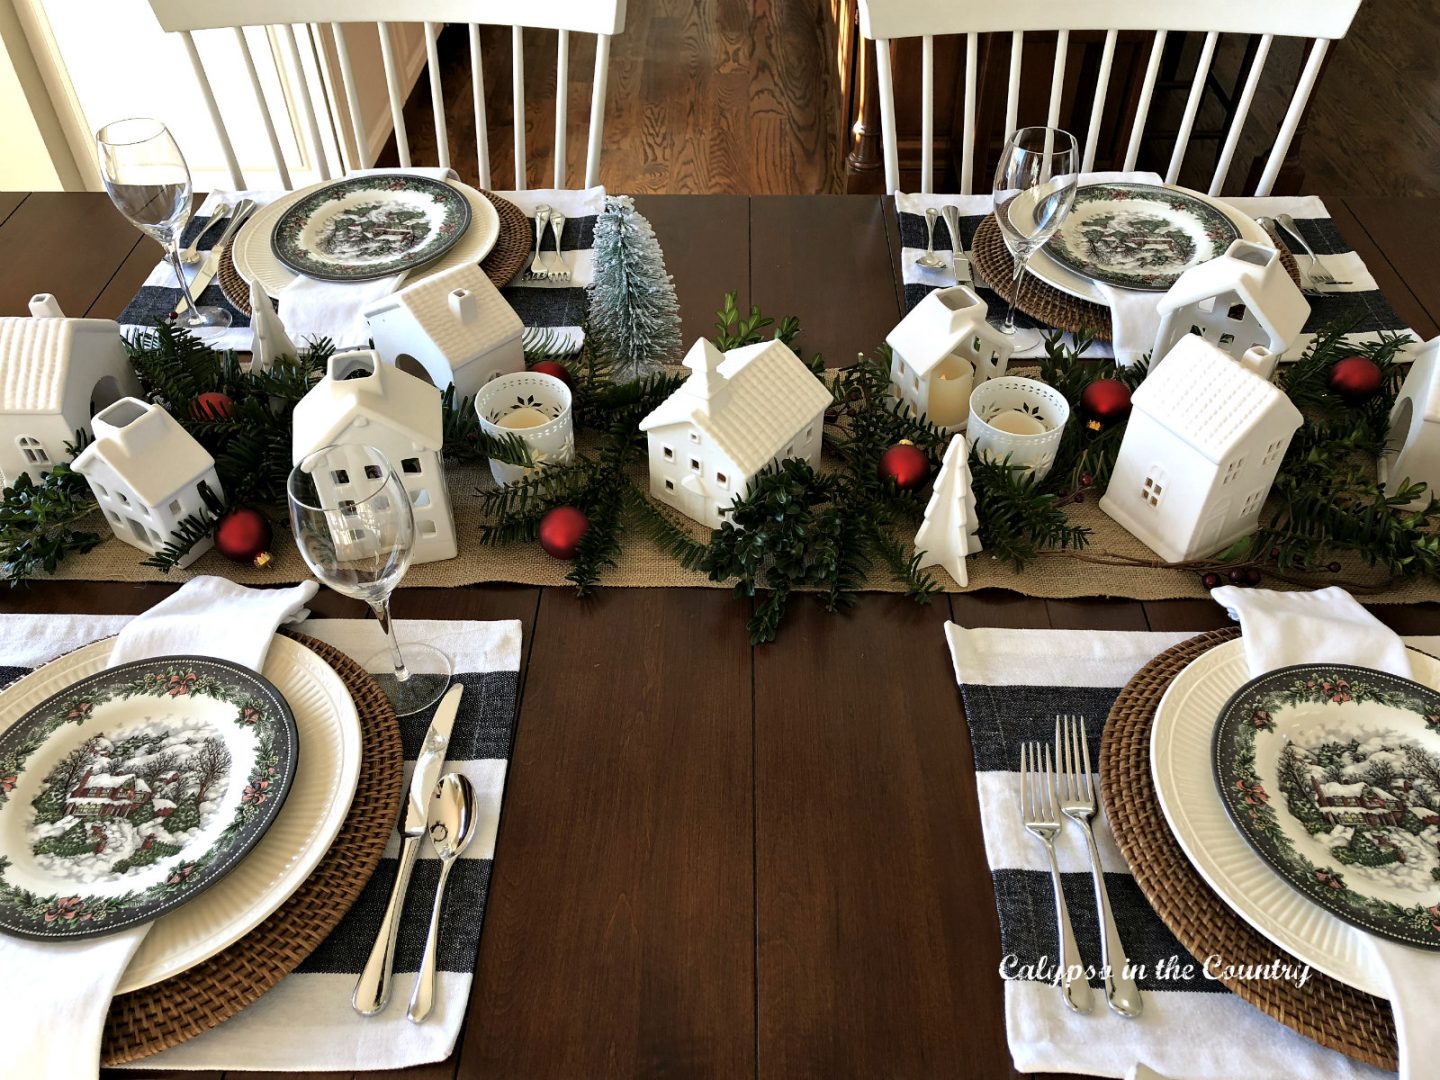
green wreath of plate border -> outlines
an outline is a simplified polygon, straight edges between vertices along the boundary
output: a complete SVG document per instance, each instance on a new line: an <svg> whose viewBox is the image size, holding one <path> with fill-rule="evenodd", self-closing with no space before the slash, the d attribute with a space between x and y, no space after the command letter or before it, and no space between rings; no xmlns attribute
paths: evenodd
<svg viewBox="0 0 1440 1080"><path fill-rule="evenodd" d="M1321 867L1296 848L1280 822L1280 812L1302 825L1283 791L1267 792L1257 767L1257 740L1275 731L1278 710L1304 704L1339 708L1370 703L1402 709L1417 716L1429 731L1440 731L1440 693L1414 681L1372 669L1342 664L1305 664L1281 668L1251 680L1233 694L1220 713L1212 738L1212 765L1221 801L1242 837L1265 862L1298 891L1335 916L1367 932L1419 948L1440 952L1440 879L1436 884L1435 903L1401 904L1366 892L1362 883L1346 882L1343 859Z"/></svg>
<svg viewBox="0 0 1440 1080"><path fill-rule="evenodd" d="M5 830L0 827L0 933L37 940L72 940L109 934L154 919L197 896L221 878L264 836L286 800L297 768L299 751L297 724L287 702L272 682L245 667L214 658L174 655L126 663L83 678L35 706L0 735L0 814L5 808L29 758L66 725L84 726L100 705L140 697L171 698L208 697L235 707L234 724L255 734L255 764L243 780L231 775L228 785L246 785L227 825L201 850L180 849L178 860L165 879L144 889L111 896L86 894L84 884L43 895L5 881L5 872L14 862L4 851Z"/></svg>
<svg viewBox="0 0 1440 1080"><path fill-rule="evenodd" d="M472 209L464 194L444 181L406 174L380 174L340 180L310 194L285 211L277 221L271 233L271 247L276 258L292 271L316 279L343 282L358 282L394 275L426 264L442 256L461 239L471 223ZM381 260L357 261L313 251L305 240L306 233L352 195L371 192L379 202L396 201L396 195L428 197L441 207L441 216L419 242Z"/></svg>

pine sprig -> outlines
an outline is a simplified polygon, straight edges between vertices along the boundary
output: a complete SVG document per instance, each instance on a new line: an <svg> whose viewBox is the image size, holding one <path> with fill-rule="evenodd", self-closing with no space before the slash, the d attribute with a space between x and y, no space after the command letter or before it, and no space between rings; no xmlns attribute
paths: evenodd
<svg viewBox="0 0 1440 1080"><path fill-rule="evenodd" d="M668 512L632 483L627 483L624 490L625 506L637 528L646 535L666 554L673 558L683 567L690 570L698 569L707 552L707 545L694 539L682 526L673 520Z"/></svg>
<svg viewBox="0 0 1440 1080"><path fill-rule="evenodd" d="M978 453L971 453L970 464L981 542L990 555L1007 561L1018 573L1044 549L1080 549L1088 544L1091 532L1088 528L1071 524L1063 511L1060 497L1053 492L1043 490L1029 471L1008 462L998 462Z"/></svg>
<svg viewBox="0 0 1440 1080"><path fill-rule="evenodd" d="M150 566L166 573L177 567L198 544L214 535L219 520L228 507L203 481L198 488L204 504L198 514L188 515L180 520L161 550L142 560L142 565Z"/></svg>
<svg viewBox="0 0 1440 1080"><path fill-rule="evenodd" d="M38 572L53 573L67 555L88 552L101 542L101 534L77 527L97 509L88 482L66 462L56 463L37 484L28 473L22 473L0 495L0 571L12 586L28 579ZM72 460L89 440L82 430L76 433L75 443L66 444L66 452Z"/></svg>

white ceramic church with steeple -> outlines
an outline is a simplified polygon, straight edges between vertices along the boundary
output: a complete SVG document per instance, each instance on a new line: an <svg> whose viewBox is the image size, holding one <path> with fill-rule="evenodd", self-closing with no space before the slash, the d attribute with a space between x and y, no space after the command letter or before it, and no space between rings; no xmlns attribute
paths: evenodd
<svg viewBox="0 0 1440 1080"><path fill-rule="evenodd" d="M802 458L814 466L819 460L825 411L833 400L829 391L785 343L772 340L722 353L703 337L695 343L683 363L693 374L638 425L648 438L651 495L704 525L719 527L733 502L747 493L752 480L768 463L789 458Z"/></svg>

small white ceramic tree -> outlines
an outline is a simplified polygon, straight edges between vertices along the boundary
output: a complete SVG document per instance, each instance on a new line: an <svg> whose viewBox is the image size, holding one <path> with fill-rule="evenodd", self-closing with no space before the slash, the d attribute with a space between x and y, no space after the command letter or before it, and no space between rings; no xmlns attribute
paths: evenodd
<svg viewBox="0 0 1440 1080"><path fill-rule="evenodd" d="M250 288L251 326L253 335L251 369L253 373L262 374L271 371L277 362L294 362L299 354L275 310L271 298L257 279Z"/></svg>
<svg viewBox="0 0 1440 1080"><path fill-rule="evenodd" d="M913 543L921 555L920 568L941 565L960 586L968 586L967 556L982 550L978 530L979 524L968 461L969 447L964 434L956 434L944 455L922 523Z"/></svg>

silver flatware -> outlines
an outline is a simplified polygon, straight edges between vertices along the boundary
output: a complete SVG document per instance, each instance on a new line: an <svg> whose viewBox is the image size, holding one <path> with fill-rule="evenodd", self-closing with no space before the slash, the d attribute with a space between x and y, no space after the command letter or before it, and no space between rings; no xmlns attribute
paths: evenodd
<svg viewBox="0 0 1440 1080"><path fill-rule="evenodd" d="M1283 212L1275 217L1274 223L1296 240L1309 259L1309 269L1306 275L1318 291L1333 286L1353 284L1349 281L1337 281L1322 265L1317 254L1302 234L1292 215Z"/></svg>
<svg viewBox="0 0 1440 1080"><path fill-rule="evenodd" d="M1028 742L1021 746L1021 810L1024 827L1044 844L1050 860L1061 965L1060 986L1064 1003L1075 1012L1089 1013L1093 1000L1091 988L1083 973L1083 966L1064 896L1054 841L1060 830L1057 798L1050 749L1047 745L1042 754L1039 742Z"/></svg>
<svg viewBox="0 0 1440 1080"><path fill-rule="evenodd" d="M563 230L566 220L565 216L556 210L551 212L550 223L554 241L554 257L550 263L551 268L548 273L549 280L567 281L572 277L561 246ZM558 261L558 269L554 266Z"/></svg>
<svg viewBox="0 0 1440 1080"><path fill-rule="evenodd" d="M1101 952L1106 998L1111 1009L1122 1016L1134 1018L1142 1013L1142 1001L1140 992L1128 970L1128 961L1114 920L1091 822L1097 811L1084 719L1068 716L1063 718L1057 717L1055 741L1058 772L1059 808L1064 815L1079 824L1085 837L1090 857L1095 898L1101 926Z"/></svg>
<svg viewBox="0 0 1440 1080"><path fill-rule="evenodd" d="M198 302L201 294L218 272L225 248L256 207L253 200L243 199L235 207L230 220L220 239L210 250L200 270L190 282L190 295L196 297ZM183 312L188 306L182 296L175 309L176 314Z"/></svg>
<svg viewBox="0 0 1440 1080"><path fill-rule="evenodd" d="M199 252L200 241L216 226L222 223L230 216L231 208L228 203L220 202L190 244L181 253L181 262L186 265L194 265L202 261L202 257Z"/></svg>
<svg viewBox="0 0 1440 1080"><path fill-rule="evenodd" d="M952 254L952 268L955 285L972 283L973 275L970 260L964 253L960 233L960 208L953 204L947 204L941 207L941 214L948 230Z"/></svg>
<svg viewBox="0 0 1440 1080"><path fill-rule="evenodd" d="M464 686L456 683L439 702L415 765L400 827L403 839L396 876L376 940L352 996L352 1008L364 1015L372 1015L384 1008L390 994L399 921L415 860L426 832L430 800L444 764L450 736Z"/></svg>
<svg viewBox="0 0 1440 1080"><path fill-rule="evenodd" d="M550 221L551 209L546 205L541 205L536 208L535 224L536 228L535 252L527 274L533 278L548 278L549 271L542 257L542 246L546 230Z"/></svg>
<svg viewBox="0 0 1440 1080"><path fill-rule="evenodd" d="M931 269L942 269L945 265L944 260L935 253L934 246L934 235L935 223L938 215L936 210L932 207L926 209L925 214L927 229L927 249L926 254L916 259L917 265Z"/></svg>
<svg viewBox="0 0 1440 1080"><path fill-rule="evenodd" d="M406 1017L417 1024L429 1015L434 1004L437 963L436 959L441 917L449 874L455 862L473 839L478 826L475 790L469 780L459 773L447 773L439 779L431 799L427 830L440 862L440 870L422 962L416 978Z"/></svg>

